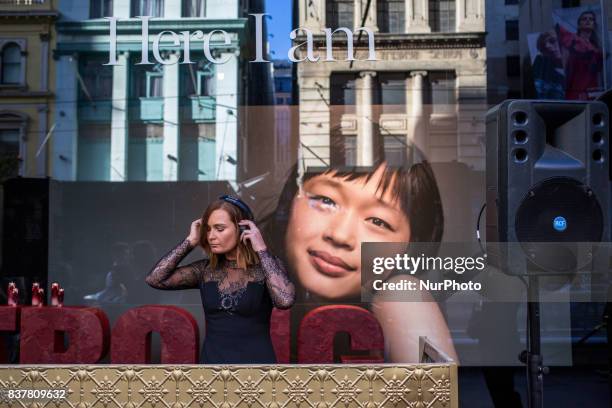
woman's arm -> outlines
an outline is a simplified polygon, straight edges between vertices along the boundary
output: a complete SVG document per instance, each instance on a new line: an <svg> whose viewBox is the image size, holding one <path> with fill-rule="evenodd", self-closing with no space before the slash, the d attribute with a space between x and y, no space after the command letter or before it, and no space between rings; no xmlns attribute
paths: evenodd
<svg viewBox="0 0 612 408"><path fill-rule="evenodd" d="M419 349L419 337L425 336L436 346L458 363L458 359L446 321L438 305L429 294L425 294L426 298L416 299L404 302L392 301L385 301L384 297L380 296L373 302L373 311L382 327L386 342L387 352L390 362L399 363L416 363L420 362Z"/></svg>
<svg viewBox="0 0 612 408"><path fill-rule="evenodd" d="M555 30L557 33L558 39L561 47L565 48L569 48L571 47L573 42L577 36L573 33L569 31L559 24L557 23L555 26Z"/></svg>
<svg viewBox="0 0 612 408"><path fill-rule="evenodd" d="M155 288L165 290L171 290L197 288L200 281L201 273L201 268L205 261L200 261L181 267L176 268L180 262L195 246L187 239L186 239L158 261L146 278L146 283Z"/></svg>
<svg viewBox="0 0 612 408"><path fill-rule="evenodd" d="M288 278L285 267L280 260L269 253L260 231L254 222L250 220L243 220L238 223L249 228L242 233L240 239L244 242L249 241L252 248L258 253L264 274L267 287L275 307L281 309L287 309L291 307L295 300L295 289L294 285Z"/></svg>
<svg viewBox="0 0 612 408"><path fill-rule="evenodd" d="M295 300L295 286L289 279L282 263L279 259L274 257L266 250L262 250L257 252L259 256L262 267L264 271L266 284L275 307L281 309L287 309L291 307Z"/></svg>

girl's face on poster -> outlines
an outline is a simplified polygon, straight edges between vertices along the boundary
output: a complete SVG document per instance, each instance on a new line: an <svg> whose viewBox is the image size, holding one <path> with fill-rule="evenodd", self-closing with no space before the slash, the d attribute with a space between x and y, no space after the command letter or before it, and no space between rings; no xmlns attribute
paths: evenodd
<svg viewBox="0 0 612 408"><path fill-rule="evenodd" d="M210 215L208 219L206 231L207 235L207 239L211 252L217 254L223 254L231 251L238 245L238 230L227 212L222 209L215 209Z"/></svg>
<svg viewBox="0 0 612 408"><path fill-rule="evenodd" d="M400 201L392 199L390 187L383 196L377 189L384 170L382 165L366 183L365 178L349 181L327 174L315 176L304 183L303 192L294 198L286 237L286 244L288 259L293 270L303 287L313 294L326 299L338 299L355 296L360 293L361 275L361 242L408 242L410 238L409 220L400 207Z"/></svg>

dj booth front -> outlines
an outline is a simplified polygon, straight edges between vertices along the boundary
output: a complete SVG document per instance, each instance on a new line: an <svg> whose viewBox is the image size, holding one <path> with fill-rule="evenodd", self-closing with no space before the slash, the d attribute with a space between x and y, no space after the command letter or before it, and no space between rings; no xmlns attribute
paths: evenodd
<svg viewBox="0 0 612 408"><path fill-rule="evenodd" d="M221 408L238 407L361 407L365 408L384 407L458 407L457 366L452 363L410 365L244 365L221 366L207 365L150 365L128 366L106 365L74 366L5 366L0 368L0 387L3 391L0 406L13 407L37 406L58 407L123 407L127 408L144 407L217 407ZM23 395L8 395L8 390L23 391ZM40 395L55 391L61 391L45 398ZM29 405L32 400L39 405Z"/></svg>
<svg viewBox="0 0 612 408"><path fill-rule="evenodd" d="M390 364L375 356L343 356L340 364L318 363L332 359L318 358L313 351L299 361L311 363L285 364L286 359L280 346L277 351L282 363L270 365L254 364L198 364L198 337L197 324L188 312L177 307L150 305L127 311L111 328L108 317L101 309L90 307L48 307L0 306L0 330L9 336L0 336L0 370L0 407L70 407L75 408L98 407L171 407L175 408L200 407L403 407L458 407L458 389L457 364L426 337L419 337L419 364ZM151 364L152 331L160 334L160 364ZM283 338L283 330L272 330L274 344ZM18 344L18 357L1 352ZM356 331L353 345L357 350L364 346ZM324 332L312 339L320 346L326 342Z"/></svg>

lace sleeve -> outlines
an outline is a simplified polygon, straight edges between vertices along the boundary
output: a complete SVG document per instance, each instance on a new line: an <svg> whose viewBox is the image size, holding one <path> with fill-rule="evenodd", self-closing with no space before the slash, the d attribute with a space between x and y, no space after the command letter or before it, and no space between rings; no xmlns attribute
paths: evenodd
<svg viewBox="0 0 612 408"><path fill-rule="evenodd" d="M263 270L265 275L265 279L267 287L275 307L282 309L287 309L291 307L295 300L295 286L289 279L282 263L278 258L274 257L266 250L258 252Z"/></svg>
<svg viewBox="0 0 612 408"><path fill-rule="evenodd" d="M194 247L190 244L188 240L185 240L158 261L146 278L146 283L155 288L165 290L171 290L197 288L201 279L202 273L207 261L203 260L197 261L186 266L176 267L181 261Z"/></svg>

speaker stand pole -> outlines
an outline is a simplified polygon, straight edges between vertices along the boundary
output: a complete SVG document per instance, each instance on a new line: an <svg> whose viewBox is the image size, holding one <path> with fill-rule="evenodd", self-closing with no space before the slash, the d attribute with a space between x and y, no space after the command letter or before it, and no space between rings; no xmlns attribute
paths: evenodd
<svg viewBox="0 0 612 408"><path fill-rule="evenodd" d="M540 315L539 288L539 280L538 276L529 276L528 305L528 327L527 350L521 359L527 366L527 371L529 408L543 408L543 375L548 372L548 368L543 366L543 358L541 354Z"/></svg>

